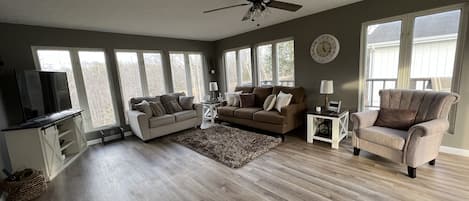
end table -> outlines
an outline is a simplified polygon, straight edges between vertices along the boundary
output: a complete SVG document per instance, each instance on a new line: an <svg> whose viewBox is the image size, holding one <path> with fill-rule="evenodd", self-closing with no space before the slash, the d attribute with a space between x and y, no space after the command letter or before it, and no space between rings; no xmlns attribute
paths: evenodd
<svg viewBox="0 0 469 201"><path fill-rule="evenodd" d="M331 143L331 146L334 150L339 148L339 144L341 140L348 136L349 111L343 111L339 113L326 111L318 112L312 110L307 112L307 142L312 144L314 140L317 140ZM332 120L332 136L330 137L322 136L318 135L318 125L325 120Z"/></svg>
<svg viewBox="0 0 469 201"><path fill-rule="evenodd" d="M205 102L201 102L205 111L203 117L204 120L210 120L212 124L215 122L215 119L217 115L217 112L216 107L222 104L221 103L220 101L207 101Z"/></svg>

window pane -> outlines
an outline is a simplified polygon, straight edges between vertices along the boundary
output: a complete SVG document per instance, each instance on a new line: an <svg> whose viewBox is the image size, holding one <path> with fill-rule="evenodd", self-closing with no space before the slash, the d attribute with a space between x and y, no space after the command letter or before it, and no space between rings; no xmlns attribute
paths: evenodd
<svg viewBox="0 0 469 201"><path fill-rule="evenodd" d="M98 51L79 51L78 53L82 71L86 93L90 116L91 116L91 128L97 128L116 124L116 119L111 92L106 62L104 52Z"/></svg>
<svg viewBox="0 0 469 201"><path fill-rule="evenodd" d="M365 77L367 83L364 90L369 93L364 93L365 106L379 106L380 98L378 93L380 89L396 87L398 72L401 30L402 21L394 21L392 22L371 25L367 27L366 44L366 79Z"/></svg>
<svg viewBox="0 0 469 201"><path fill-rule="evenodd" d="M237 69L236 52L234 51L229 51L231 52L226 52L224 57L225 59L225 65L227 88L229 92L233 92L238 83L237 73Z"/></svg>
<svg viewBox="0 0 469 201"><path fill-rule="evenodd" d="M173 83L174 92L184 92L188 95L187 85L187 81L185 65L185 61L184 54L182 53L171 53L170 55L171 71Z"/></svg>
<svg viewBox="0 0 469 201"><path fill-rule="evenodd" d="M413 38L413 42L411 70L411 88L416 89L424 90L447 91L451 91L451 85L455 59L456 51L456 47L459 29L460 16L461 12L460 10L446 12L418 17L415 20Z"/></svg>
<svg viewBox="0 0 469 201"><path fill-rule="evenodd" d="M241 85L252 85L252 76L251 57L251 49L249 48L245 48L247 49L243 49L239 50L238 55L239 53L239 59L241 78Z"/></svg>
<svg viewBox="0 0 469 201"><path fill-rule="evenodd" d="M258 70L259 82L260 85L273 85L272 60L272 45L270 44L268 45L264 45L257 47Z"/></svg>
<svg viewBox="0 0 469 201"><path fill-rule="evenodd" d="M192 93L194 97L194 102L201 102L205 95L205 90L204 73L203 68L202 55L198 54L189 54L189 62L191 73Z"/></svg>
<svg viewBox="0 0 469 201"><path fill-rule="evenodd" d="M116 58L118 67L120 83L122 97L123 99L124 110L126 121L127 119L127 112L129 109L129 100L134 97L139 97L143 96L142 86L137 53L135 52L116 52Z"/></svg>
<svg viewBox="0 0 469 201"><path fill-rule="evenodd" d="M286 42L281 42L276 45L277 51L277 55L278 75L278 85L287 86L294 86L294 41L284 41Z"/></svg>
<svg viewBox="0 0 469 201"><path fill-rule="evenodd" d="M143 57L144 61L146 75L149 93L150 96L154 96L161 95L166 93L166 89L164 73L163 69L162 58L160 53L143 53Z"/></svg>
<svg viewBox="0 0 469 201"><path fill-rule="evenodd" d="M72 66L70 54L69 50L38 50L37 53L38 58L41 70L50 71L62 72L66 72L67 76L68 84L72 106L72 108L76 109L80 108L74 76Z"/></svg>

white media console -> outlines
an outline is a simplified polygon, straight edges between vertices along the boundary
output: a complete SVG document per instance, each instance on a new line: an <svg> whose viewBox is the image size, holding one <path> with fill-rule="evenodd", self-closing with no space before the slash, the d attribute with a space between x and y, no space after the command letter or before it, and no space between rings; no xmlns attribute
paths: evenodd
<svg viewBox="0 0 469 201"><path fill-rule="evenodd" d="M83 123L81 111L67 111L67 112L46 118L41 122L34 124L15 127L4 130L6 143L13 171L22 170L26 168L31 168L41 170L49 181L51 180L70 164L82 153L87 149L87 142L83 127Z"/></svg>

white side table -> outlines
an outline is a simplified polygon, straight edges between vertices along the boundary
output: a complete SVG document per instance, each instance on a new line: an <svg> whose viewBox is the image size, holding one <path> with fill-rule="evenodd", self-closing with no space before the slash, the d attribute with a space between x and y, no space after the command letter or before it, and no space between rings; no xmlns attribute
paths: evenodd
<svg viewBox="0 0 469 201"><path fill-rule="evenodd" d="M349 111L344 111L339 113L331 112L324 112L308 111L307 116L307 142L311 144L315 140L331 143L331 147L334 149L339 149L339 144L341 140L348 136ZM321 122L326 119L332 120L332 134L331 138L317 135L318 133L318 127Z"/></svg>
<svg viewBox="0 0 469 201"><path fill-rule="evenodd" d="M212 124L215 122L215 118L217 117L217 112L216 107L220 105L222 103L217 101L215 102L206 101L208 102L204 102L200 103L203 105L204 112L205 110L203 117L204 120L210 120Z"/></svg>

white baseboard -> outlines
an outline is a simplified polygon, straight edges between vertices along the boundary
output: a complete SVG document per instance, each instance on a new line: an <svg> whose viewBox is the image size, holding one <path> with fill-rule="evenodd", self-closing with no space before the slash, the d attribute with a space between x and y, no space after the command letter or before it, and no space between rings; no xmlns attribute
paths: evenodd
<svg viewBox="0 0 469 201"><path fill-rule="evenodd" d="M450 154L462 156L469 157L469 150L456 148L445 146L440 146L440 152Z"/></svg>
<svg viewBox="0 0 469 201"><path fill-rule="evenodd" d="M94 145L96 144L100 144L101 142L101 138L97 138L97 139L90 140L87 142L88 146ZM105 137L105 141L109 141L117 139L120 139L121 137L122 136L115 134L117 135L113 135L111 136ZM134 134L130 131L126 131L125 133L124 131L124 136L130 136Z"/></svg>

